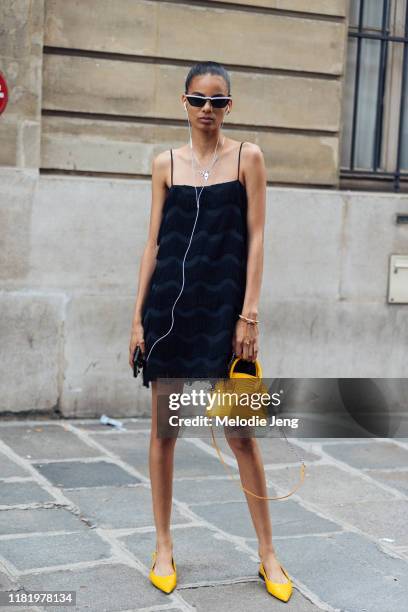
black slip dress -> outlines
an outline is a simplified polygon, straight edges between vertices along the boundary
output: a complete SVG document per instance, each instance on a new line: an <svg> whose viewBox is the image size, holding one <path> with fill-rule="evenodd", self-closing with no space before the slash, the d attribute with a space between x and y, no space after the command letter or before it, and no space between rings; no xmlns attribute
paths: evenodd
<svg viewBox="0 0 408 612"><path fill-rule="evenodd" d="M200 197L200 206L192 240L184 263L184 288L172 311L174 303L183 285L183 274L182 265L197 215L197 209L194 185L173 185L173 155L171 149L171 184L164 203L162 219L157 240L158 247L157 260L142 311L145 347L143 374L143 385L149 389L149 382L159 378L189 378L200 381L210 378L226 378L228 374L228 365L233 355L232 341L236 323L242 310L245 295L247 254L247 197L245 186L239 181L239 169L242 141L239 146L237 179L205 186ZM199 195L201 186L196 189Z"/></svg>

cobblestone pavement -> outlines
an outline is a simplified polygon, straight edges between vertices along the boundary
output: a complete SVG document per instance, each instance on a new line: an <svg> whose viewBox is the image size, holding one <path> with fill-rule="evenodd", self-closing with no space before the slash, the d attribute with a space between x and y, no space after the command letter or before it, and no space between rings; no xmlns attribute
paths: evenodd
<svg viewBox="0 0 408 612"><path fill-rule="evenodd" d="M76 590L77 606L0 607L1 611L23 610L121 612L154 610L224 612L246 610L337 610L377 612L396 612L408 609L408 439L291 439L304 457L307 467L305 480L298 492L285 500L270 501L274 544L279 558L293 579L295 593L287 604L267 594L264 583L258 578L257 542L242 489L227 474L209 440L180 437L176 446L172 529L179 587L168 596L153 587L147 578L155 543L148 470L149 420L122 418L126 432L101 425L97 419L49 421L2 421L0 425L1 480L0 533L0 590ZM270 495L284 495L296 484L300 471L283 439L259 439L267 475ZM238 475L236 461L223 440L218 441L232 470Z"/></svg>

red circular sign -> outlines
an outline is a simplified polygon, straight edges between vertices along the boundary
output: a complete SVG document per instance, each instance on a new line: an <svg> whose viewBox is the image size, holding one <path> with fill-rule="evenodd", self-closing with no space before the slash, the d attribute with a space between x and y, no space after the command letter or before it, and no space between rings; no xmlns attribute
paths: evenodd
<svg viewBox="0 0 408 612"><path fill-rule="evenodd" d="M0 114L3 113L7 105L8 101L8 90L6 81L4 76L0 71Z"/></svg>

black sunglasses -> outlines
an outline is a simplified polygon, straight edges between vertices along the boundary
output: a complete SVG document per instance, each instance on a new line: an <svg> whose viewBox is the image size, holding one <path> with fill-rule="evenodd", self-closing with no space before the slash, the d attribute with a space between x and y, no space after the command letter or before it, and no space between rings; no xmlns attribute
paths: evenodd
<svg viewBox="0 0 408 612"><path fill-rule="evenodd" d="M212 97L206 96L202 96L190 94L185 94L191 106L196 107L204 107L206 100L210 100L211 103L214 108L225 108L227 105L229 100L232 100L232 97L228 96L216 96Z"/></svg>

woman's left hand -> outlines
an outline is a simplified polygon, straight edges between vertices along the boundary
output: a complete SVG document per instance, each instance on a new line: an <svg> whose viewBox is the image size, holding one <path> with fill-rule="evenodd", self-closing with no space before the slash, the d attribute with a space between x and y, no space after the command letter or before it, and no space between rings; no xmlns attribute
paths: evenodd
<svg viewBox="0 0 408 612"><path fill-rule="evenodd" d="M245 360L254 362L257 358L258 354L258 338L259 334L257 325L245 322L244 320L239 318L236 324L232 344L233 351L237 357L240 357Z"/></svg>

